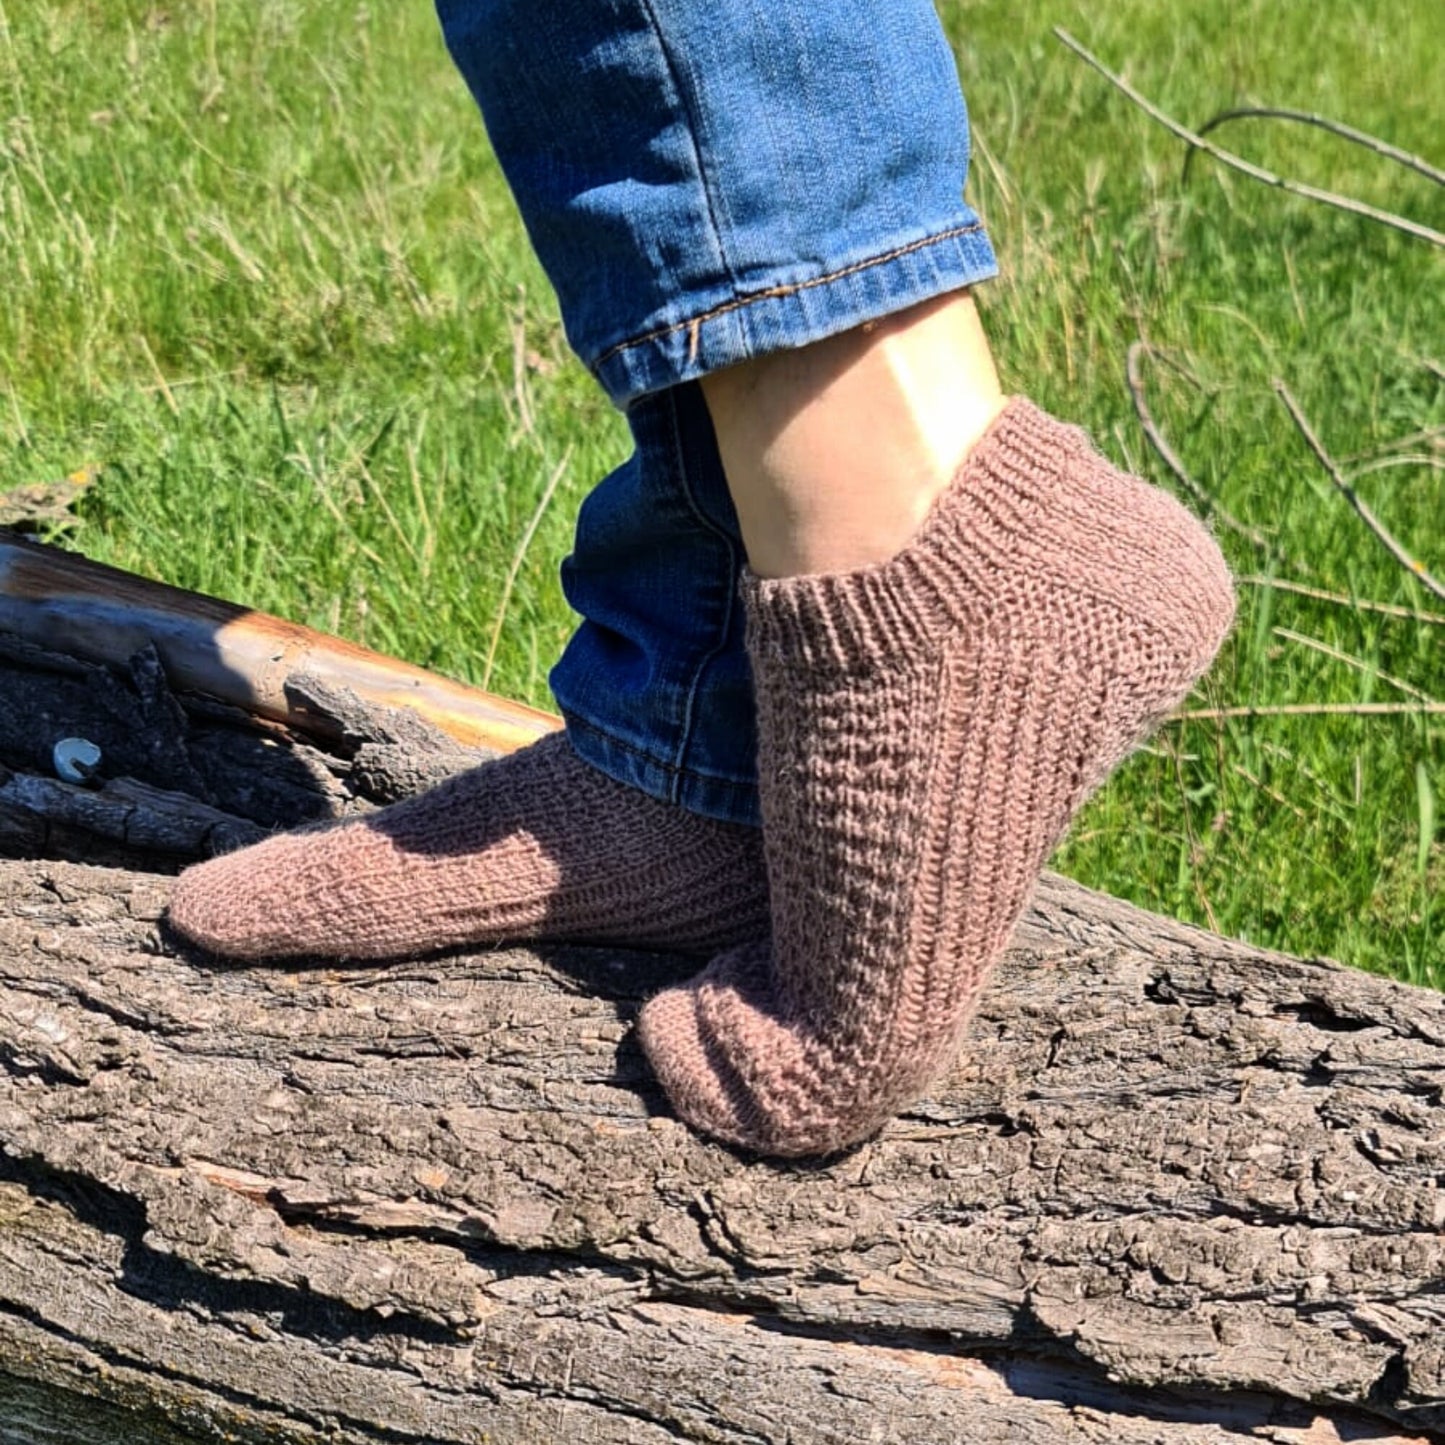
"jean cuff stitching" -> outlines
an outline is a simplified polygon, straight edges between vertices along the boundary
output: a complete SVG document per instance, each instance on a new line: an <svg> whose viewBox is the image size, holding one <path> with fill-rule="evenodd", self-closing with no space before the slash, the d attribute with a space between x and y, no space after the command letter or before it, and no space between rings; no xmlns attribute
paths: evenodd
<svg viewBox="0 0 1445 1445"><path fill-rule="evenodd" d="M695 337L697 328L719 317L763 301L783 298L825 285L890 262L925 248L963 236L984 232L983 222L977 221L925 237L897 248L818 277L794 284L767 288L731 300L690 318L661 327L615 344L592 363L592 370L598 370L613 357L633 348L691 328Z"/></svg>

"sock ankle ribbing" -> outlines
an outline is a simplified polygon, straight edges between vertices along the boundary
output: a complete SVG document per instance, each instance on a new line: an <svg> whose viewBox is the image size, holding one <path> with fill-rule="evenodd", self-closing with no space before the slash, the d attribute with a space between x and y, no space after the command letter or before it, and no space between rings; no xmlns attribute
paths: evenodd
<svg viewBox="0 0 1445 1445"><path fill-rule="evenodd" d="M184 936L221 955L251 959L308 955L359 958L400 957L462 944L548 939L649 946L704 954L767 933L768 912L761 840L758 830L703 818L617 782L580 760L560 732L361 820L283 834L185 871L173 891L169 919Z"/></svg>
<svg viewBox="0 0 1445 1445"><path fill-rule="evenodd" d="M1015 399L976 447L911 544L885 565L845 574L743 581L759 721L759 769L773 936L720 954L694 981L649 1000L639 1020L640 1039L679 1114L705 1133L781 1156L826 1153L862 1139L927 1089L952 1060L981 985L1009 939L1043 865L1080 803L1186 693L1212 660L1233 618L1233 590L1222 556L1204 528L1169 496L1111 467L1078 431Z"/></svg>

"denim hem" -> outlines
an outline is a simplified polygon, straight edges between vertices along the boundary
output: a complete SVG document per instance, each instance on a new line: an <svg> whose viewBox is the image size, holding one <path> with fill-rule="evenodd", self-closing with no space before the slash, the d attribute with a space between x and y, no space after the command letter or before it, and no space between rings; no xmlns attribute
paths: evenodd
<svg viewBox="0 0 1445 1445"><path fill-rule="evenodd" d="M762 826L756 781L712 776L664 762L630 742L564 709L568 739L578 757L619 783L639 789L650 796L715 820L755 827Z"/></svg>
<svg viewBox="0 0 1445 1445"><path fill-rule="evenodd" d="M593 372L615 404L624 408L643 396L773 352L794 349L900 311L934 297L977 284L998 274L996 257L981 220L971 217L967 222L899 245L821 276L795 283L770 287L720 303L687 318L615 344L590 365Z"/></svg>

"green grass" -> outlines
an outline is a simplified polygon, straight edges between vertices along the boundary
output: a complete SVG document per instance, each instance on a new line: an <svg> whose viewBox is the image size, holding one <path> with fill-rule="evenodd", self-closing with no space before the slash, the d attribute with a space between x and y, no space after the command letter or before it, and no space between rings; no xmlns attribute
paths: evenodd
<svg viewBox="0 0 1445 1445"><path fill-rule="evenodd" d="M78 542L95 557L272 610L544 705L546 672L572 625L555 579L579 498L626 451L624 428L564 349L552 301L428 7L288 0L160 5L127 0L0 0L0 490L101 463ZM1436 60L1445 49L1445 11L1436 0L1272 6L1264 0L1031 4L954 0L944 4L975 122L974 200L988 218L1006 274L980 293L1007 384L1086 424L1115 458L1167 482L1135 421L1123 377L1126 346L1140 336L1156 349L1145 375L1154 412L1200 483L1280 554L1273 563L1230 532L1222 540L1242 574L1266 570L1349 595L1421 608L1431 601L1364 530L1303 446L1270 385L1285 378L1337 458L1366 458L1433 427L1406 451L1442 457L1442 253L1426 245L1201 164L1181 182L1183 150L1050 36L1059 23L1187 124L1242 102L1294 105L1350 122L1439 163ZM1437 835L1445 788L1445 718L1263 718L1171 724L1089 807L1057 861L1087 883L1256 941L1445 986L1445 844ZM1445 628L1245 586L1237 635L1192 706L1268 706L1445 696ZM1307 128L1242 121L1217 139L1275 169L1445 227L1445 190ZM1365 476L1361 494L1428 565L1445 572L1445 472L1420 465ZM549 480L562 477L507 596L503 587Z"/></svg>

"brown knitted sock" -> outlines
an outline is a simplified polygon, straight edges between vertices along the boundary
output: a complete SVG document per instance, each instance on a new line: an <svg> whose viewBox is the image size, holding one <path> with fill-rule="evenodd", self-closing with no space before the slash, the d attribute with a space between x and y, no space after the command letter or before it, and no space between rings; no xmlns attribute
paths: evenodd
<svg viewBox="0 0 1445 1445"><path fill-rule="evenodd" d="M679 1114L703 1132L780 1156L825 1153L863 1139L932 1084L951 1062L981 983L1008 941L1043 865L1079 804L1188 691L1212 660L1233 618L1234 594L1222 555L1203 527L1170 497L1109 465L1078 431L1015 399L977 446L909 546L886 564L846 574L744 581L759 720L759 769L773 936L720 954L696 980L651 999L639 1020L640 1039Z"/></svg>
<svg viewBox="0 0 1445 1445"><path fill-rule="evenodd" d="M184 936L220 954L249 959L306 955L358 958L401 957L452 945L530 939L606 942L705 953L766 935L769 926L765 874L759 830L706 819L616 782L578 758L561 732L363 819L285 834L186 870L173 890L169 920Z"/></svg>

